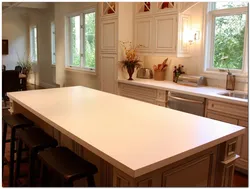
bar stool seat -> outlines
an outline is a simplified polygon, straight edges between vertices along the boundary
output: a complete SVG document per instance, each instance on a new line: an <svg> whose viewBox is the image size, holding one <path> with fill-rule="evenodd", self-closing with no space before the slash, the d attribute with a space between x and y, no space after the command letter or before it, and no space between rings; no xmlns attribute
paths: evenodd
<svg viewBox="0 0 250 189"><path fill-rule="evenodd" d="M5 147L7 142L10 142L10 158L9 163L6 159L8 166L9 164L9 185L10 187L13 186L14 168L14 158L15 150L16 132L17 130L22 129L33 126L34 125L33 122L21 114L14 114L12 115L3 116L2 119L3 123L2 140L2 175L3 173L5 162ZM8 125L11 129L11 137L10 139L6 139L7 133L7 129Z"/></svg>
<svg viewBox="0 0 250 189"><path fill-rule="evenodd" d="M33 122L21 114L15 114L11 115L3 116L2 118L5 123L12 128L23 128L24 126L28 126L33 125Z"/></svg>
<svg viewBox="0 0 250 189"><path fill-rule="evenodd" d="M14 183L17 184L17 180L19 176L20 168L20 162L22 154L22 148L23 144L28 147L29 151L29 165L28 182L28 186L34 186L35 170L35 161L37 158L37 153L42 150L52 147L52 148L57 146L58 144L56 140L52 137L45 133L42 129L36 127L32 127L30 128L25 130L21 130L17 133L18 143L17 156L17 160Z"/></svg>
<svg viewBox="0 0 250 189"><path fill-rule="evenodd" d="M57 140L47 134L41 129L36 127L33 127L26 130L20 131L17 134L18 139L22 140L23 143L30 149L38 151L42 150L46 148L52 147L56 147L58 145Z"/></svg>
<svg viewBox="0 0 250 189"><path fill-rule="evenodd" d="M89 186L95 186L94 177L93 175L97 173L99 171L98 170L95 165L94 165L87 161L83 159L67 148L65 147L56 147L58 148L53 148L43 151L39 152L38 155L45 167L46 166L52 169L60 175L64 180L64 186L73 186L74 181L82 178L87 177L88 185Z"/></svg>

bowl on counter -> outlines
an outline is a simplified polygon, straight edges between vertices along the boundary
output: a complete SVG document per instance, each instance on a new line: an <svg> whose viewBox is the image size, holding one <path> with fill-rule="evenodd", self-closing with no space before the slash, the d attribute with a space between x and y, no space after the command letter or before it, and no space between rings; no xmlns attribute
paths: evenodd
<svg viewBox="0 0 250 189"><path fill-rule="evenodd" d="M154 78L153 77L153 73L152 69L148 68L140 68L137 73L137 78L150 79Z"/></svg>

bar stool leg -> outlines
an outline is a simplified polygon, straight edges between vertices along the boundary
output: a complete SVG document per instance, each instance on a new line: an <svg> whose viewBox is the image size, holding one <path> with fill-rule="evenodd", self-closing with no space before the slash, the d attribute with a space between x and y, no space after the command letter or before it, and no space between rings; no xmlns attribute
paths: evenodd
<svg viewBox="0 0 250 189"><path fill-rule="evenodd" d="M10 154L10 158L9 173L9 187L12 187L13 186L14 168L14 158L15 142L15 137L16 129L12 128L11 133L11 141Z"/></svg>
<svg viewBox="0 0 250 189"><path fill-rule="evenodd" d="M4 166L5 152L6 139L7 131L7 125L5 121L3 125L2 141L2 174L3 176Z"/></svg>
<svg viewBox="0 0 250 189"><path fill-rule="evenodd" d="M95 176L91 175L87 177L88 187L95 187L95 184L94 177Z"/></svg>
<svg viewBox="0 0 250 189"><path fill-rule="evenodd" d="M73 187L73 182L69 181L67 181L63 179L62 187Z"/></svg>
<svg viewBox="0 0 250 189"><path fill-rule="evenodd" d="M44 187L48 186L48 169L41 161L41 167L40 178L41 186Z"/></svg>
<svg viewBox="0 0 250 189"><path fill-rule="evenodd" d="M33 185L34 187L34 182L35 174L34 167L35 163L36 151L34 150L30 150L29 157L29 166L28 181L28 186L32 187Z"/></svg>
<svg viewBox="0 0 250 189"><path fill-rule="evenodd" d="M20 166L22 154L22 140L19 139L18 141L17 154L16 166L14 178L14 186L17 186L17 181L19 177L20 170Z"/></svg>

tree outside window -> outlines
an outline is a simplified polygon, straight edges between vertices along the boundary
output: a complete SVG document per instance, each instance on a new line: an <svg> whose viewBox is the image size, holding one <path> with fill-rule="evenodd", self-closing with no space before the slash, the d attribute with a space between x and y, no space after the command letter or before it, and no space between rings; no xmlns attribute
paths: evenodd
<svg viewBox="0 0 250 189"><path fill-rule="evenodd" d="M95 48L96 44L95 33L95 29L96 15L94 11L86 13L84 13L76 16L70 17L70 43L71 59L70 66L73 67L77 67L85 69L94 70L95 70L96 58Z"/></svg>
<svg viewBox="0 0 250 189"><path fill-rule="evenodd" d="M246 6L248 6L248 2L219 2L215 3L210 3L210 10L208 13L211 18L211 22L210 29L211 29L210 40L208 47L208 52L211 48L212 53L211 68L216 69L225 69L227 68L235 70L242 70L244 61L245 41L246 34L245 32L247 20L246 13ZM221 60L224 59L224 61Z"/></svg>

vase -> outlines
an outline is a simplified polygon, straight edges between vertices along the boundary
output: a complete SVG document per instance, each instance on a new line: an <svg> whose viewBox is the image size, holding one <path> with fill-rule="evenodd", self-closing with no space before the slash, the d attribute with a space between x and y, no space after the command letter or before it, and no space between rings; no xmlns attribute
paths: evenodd
<svg viewBox="0 0 250 189"><path fill-rule="evenodd" d="M133 78L132 77L134 72L135 66L129 66L128 68L127 66L127 71L129 75L129 79L127 80L133 80Z"/></svg>

